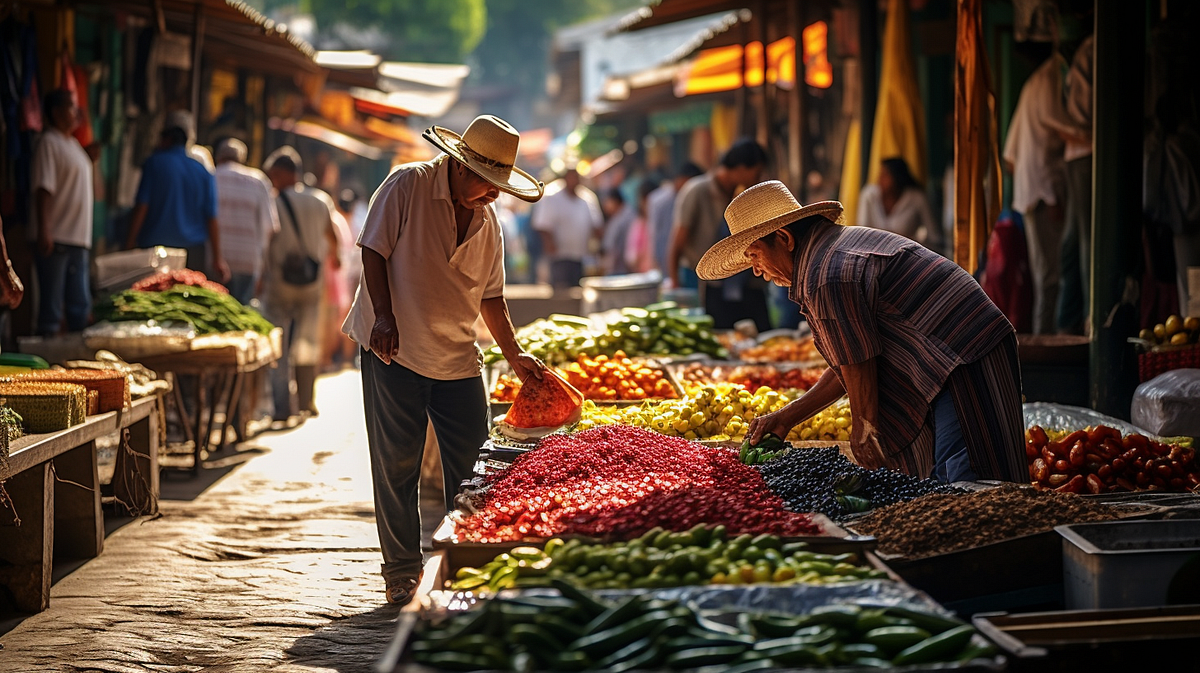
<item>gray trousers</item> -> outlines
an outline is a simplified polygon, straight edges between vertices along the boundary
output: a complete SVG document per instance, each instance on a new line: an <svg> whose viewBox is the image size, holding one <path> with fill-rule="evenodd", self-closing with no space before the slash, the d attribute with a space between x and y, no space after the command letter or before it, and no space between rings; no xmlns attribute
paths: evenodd
<svg viewBox="0 0 1200 673"><path fill-rule="evenodd" d="M1034 292L1033 317L1033 334L1053 334L1056 330L1056 315L1060 281L1061 253L1064 225L1061 210L1052 208L1041 202L1024 215L1026 239Z"/></svg>
<svg viewBox="0 0 1200 673"><path fill-rule="evenodd" d="M372 472L376 520L384 562L382 568L383 576L389 583L418 576L422 567L419 485L428 422L432 421L439 445L443 469L446 510L451 510L460 482L471 477L473 466L487 437L487 403L482 377L445 381L424 377L396 363L386 364L370 351L362 350L361 354L364 407Z"/></svg>

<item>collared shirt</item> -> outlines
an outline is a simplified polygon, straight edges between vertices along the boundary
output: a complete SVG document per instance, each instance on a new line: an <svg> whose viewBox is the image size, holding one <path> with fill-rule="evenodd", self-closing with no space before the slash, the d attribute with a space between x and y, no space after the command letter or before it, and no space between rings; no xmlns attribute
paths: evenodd
<svg viewBox="0 0 1200 673"><path fill-rule="evenodd" d="M208 242L207 222L217 216L216 179L201 163L190 157L184 145L154 152L144 164L135 202L148 207L147 215L137 238L137 245L144 248L159 245L184 248Z"/></svg>
<svg viewBox="0 0 1200 673"><path fill-rule="evenodd" d="M429 162L408 164L393 171L373 196L358 245L374 250L386 259L393 315L400 330L399 347L393 360L420 375L439 380L454 380L479 376L483 358L476 344L473 327L480 314L481 301L503 296L505 277L501 228L492 204L476 210L461 245L457 244L457 226L449 186L448 173L452 160L443 155ZM376 318L364 274L343 329L357 344L369 349L371 332Z"/></svg>
<svg viewBox="0 0 1200 673"><path fill-rule="evenodd" d="M555 260L583 261L589 254L589 243L595 232L603 226L603 216L598 199L592 191L582 186L577 187L574 195L568 194L561 180L552 184L543 198L533 207L531 225L534 230L551 233L556 245Z"/></svg>
<svg viewBox="0 0 1200 673"><path fill-rule="evenodd" d="M1061 72L1065 61L1056 55L1048 60L1031 75L1022 88L1005 143L1002 157L1013 165L1013 183L1012 208L1023 215L1029 212L1041 201L1048 205L1059 204L1065 192L1064 143L1060 131L1075 131L1063 108Z"/></svg>
<svg viewBox="0 0 1200 673"><path fill-rule="evenodd" d="M46 220L53 242L87 248L92 246L93 226L93 169L91 159L75 137L67 135L50 126L42 135L37 145L32 164L33 220L34 226L30 228L30 238L35 241L38 227L36 192L44 188L51 196Z"/></svg>
<svg viewBox="0 0 1200 673"><path fill-rule="evenodd" d="M271 195L271 186L263 172L234 162L226 162L216 167L215 174L218 198L218 222L221 238L223 256L232 273L250 275L257 277L261 274L268 244L272 235L279 231L280 224L274 201Z"/></svg>
<svg viewBox="0 0 1200 673"><path fill-rule="evenodd" d="M879 396L879 437L889 457L907 449L924 429L930 403L943 389L952 371L960 365L979 361L1014 333L1012 326L969 274L947 259L910 240L891 233L863 227L847 227L819 223L803 237L795 252L795 270L788 296L799 305L812 330L815 345L845 385L842 368L876 358Z"/></svg>
<svg viewBox="0 0 1200 673"><path fill-rule="evenodd" d="M1089 35L1078 47L1073 57L1071 66L1066 78L1066 111L1070 119L1079 129L1090 133L1092 129L1094 54L1094 36ZM1072 140L1067 140L1065 150L1064 159L1068 162L1092 155L1092 143Z"/></svg>
<svg viewBox="0 0 1200 673"><path fill-rule="evenodd" d="M862 189L857 214L857 225L871 227L898 234L924 244L937 230L924 192L914 187L905 190L895 204L890 215L884 208L882 192L878 184L869 184Z"/></svg>
<svg viewBox="0 0 1200 673"><path fill-rule="evenodd" d="M733 196L723 193L711 172L689 179L679 191L675 199L674 226L685 232L686 240L682 253L682 265L693 270L707 250L723 237L724 212Z"/></svg>

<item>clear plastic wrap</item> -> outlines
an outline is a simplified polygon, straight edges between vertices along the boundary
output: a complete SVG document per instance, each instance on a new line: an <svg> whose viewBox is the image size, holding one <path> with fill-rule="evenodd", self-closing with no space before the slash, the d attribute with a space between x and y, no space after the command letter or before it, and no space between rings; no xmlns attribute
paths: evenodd
<svg viewBox="0 0 1200 673"><path fill-rule="evenodd" d="M1139 434L1150 435L1153 434L1132 424L1100 413L1091 409L1059 404L1036 402L1023 404L1024 419L1027 429L1035 425L1051 430L1074 431L1097 425L1105 425L1119 430L1124 434Z"/></svg>
<svg viewBox="0 0 1200 673"><path fill-rule="evenodd" d="M1175 436L1200 437L1200 369L1179 369L1167 372L1138 386L1134 394L1131 415L1134 423L1160 435Z"/></svg>
<svg viewBox="0 0 1200 673"><path fill-rule="evenodd" d="M196 335L193 327L185 323L160 323L152 321L121 321L115 322L101 321L83 331L84 344L93 349L111 351L127 361L135 361L143 357L171 353L183 352L189 350Z"/></svg>

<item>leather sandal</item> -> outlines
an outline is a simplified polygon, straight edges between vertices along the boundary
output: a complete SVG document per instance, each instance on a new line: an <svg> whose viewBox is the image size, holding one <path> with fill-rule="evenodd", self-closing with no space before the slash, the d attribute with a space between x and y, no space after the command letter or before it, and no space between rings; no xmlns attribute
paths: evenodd
<svg viewBox="0 0 1200 673"><path fill-rule="evenodd" d="M405 578L386 585L386 599L389 604L404 606L411 602L415 596L416 590L419 584L419 578Z"/></svg>

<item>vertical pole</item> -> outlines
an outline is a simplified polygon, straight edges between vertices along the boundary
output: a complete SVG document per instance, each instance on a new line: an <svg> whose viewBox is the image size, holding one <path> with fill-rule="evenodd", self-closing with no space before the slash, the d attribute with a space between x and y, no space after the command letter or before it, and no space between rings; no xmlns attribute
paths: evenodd
<svg viewBox="0 0 1200 673"><path fill-rule="evenodd" d="M202 53L204 40L206 19L203 2L197 2L194 9L193 25L191 71L191 94L190 107L195 127L194 131L198 133L200 118L200 98L202 75L201 69Z"/></svg>
<svg viewBox="0 0 1200 673"><path fill-rule="evenodd" d="M767 50L768 44L768 4L766 0L759 0L755 17L758 29L757 34L758 40L762 46L762 80L760 106L757 111L757 122L756 137L758 142L770 152L771 148L772 123L771 104L771 86L768 81L769 61Z"/></svg>
<svg viewBox="0 0 1200 673"><path fill-rule="evenodd" d="M861 133L862 175L864 179L868 175L874 122L878 91L878 17L877 0L859 0L860 84L862 106L860 115Z"/></svg>
<svg viewBox="0 0 1200 673"><path fill-rule="evenodd" d="M800 2L789 3L788 19L791 33L795 41L794 59L795 65L795 80L792 88L788 93L788 172L791 183L788 187L804 202L808 202L803 192L805 182L803 170L803 151L805 136L804 107L805 80L803 58L803 21Z"/></svg>
<svg viewBox="0 0 1200 673"><path fill-rule="evenodd" d="M746 22L742 22L739 27L740 35L740 42L743 46L741 76L741 85L734 95L738 111L738 136L744 136L748 134L750 125L749 112L749 94L746 76L749 71L749 61L747 54L750 33Z"/></svg>
<svg viewBox="0 0 1200 673"><path fill-rule="evenodd" d="M1129 241L1136 240L1136 227L1141 217L1143 140L1142 133L1146 4L1147 0L1097 1L1095 5L1093 204L1090 310L1093 336L1090 353L1091 405L1102 413L1128 419L1132 381L1132 355L1125 342L1128 326L1122 321L1109 321L1120 304L1129 267L1127 262Z"/></svg>

